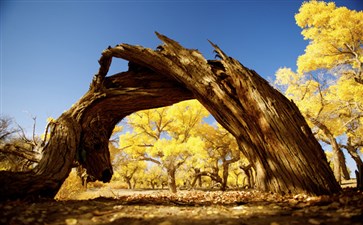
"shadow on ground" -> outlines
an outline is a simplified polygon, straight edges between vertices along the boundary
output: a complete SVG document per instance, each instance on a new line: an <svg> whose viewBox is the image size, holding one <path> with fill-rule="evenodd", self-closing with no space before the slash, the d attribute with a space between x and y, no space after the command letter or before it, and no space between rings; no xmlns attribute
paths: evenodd
<svg viewBox="0 0 363 225"><path fill-rule="evenodd" d="M166 225L179 224L183 225L198 224L254 224L258 225L267 224L271 225L288 224L363 224L363 193L351 188L347 188L339 195L329 196L311 197L302 195L288 196L283 196L255 191L233 191L225 192L185 191L175 194L152 192L120 195L115 198L106 198L102 197L89 200L71 200L65 201L45 200L37 202L11 201L0 204L0 224L65 224L69 225L84 224L135 224Z"/></svg>

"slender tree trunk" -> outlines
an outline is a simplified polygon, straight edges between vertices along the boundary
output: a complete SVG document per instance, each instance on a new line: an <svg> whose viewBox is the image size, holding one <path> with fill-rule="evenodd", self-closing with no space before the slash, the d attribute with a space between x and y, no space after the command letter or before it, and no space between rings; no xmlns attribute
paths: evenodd
<svg viewBox="0 0 363 225"><path fill-rule="evenodd" d="M131 189L136 189L136 186L138 182L136 178L135 180L134 176L132 179L133 183Z"/></svg>
<svg viewBox="0 0 363 225"><path fill-rule="evenodd" d="M132 177L128 177L126 176L125 175L124 180L127 184L129 190L130 189L131 190L132 189L131 178Z"/></svg>
<svg viewBox="0 0 363 225"><path fill-rule="evenodd" d="M222 160L223 170L222 185L221 190L224 191L227 189L228 182L229 168L230 164L237 162L240 158L239 156L237 157L233 157L232 159L226 160L227 159Z"/></svg>
<svg viewBox="0 0 363 225"><path fill-rule="evenodd" d="M358 150L360 148L353 145L351 137L348 137L347 146L345 146L345 147L355 162L357 166L357 170L355 172L356 177L357 181L357 187L359 190L363 190L363 164L362 160L359 155ZM359 143L358 146L361 146Z"/></svg>
<svg viewBox="0 0 363 225"><path fill-rule="evenodd" d="M359 147L354 147L352 143L351 137L348 137L347 146L345 146L346 149L355 162L357 166L358 169L360 167L358 166L363 166L363 162L359 155L358 151L359 149Z"/></svg>
<svg viewBox="0 0 363 225"><path fill-rule="evenodd" d="M91 180L109 181L113 173L108 148L108 141L114 127L120 120L131 113L140 110L170 105L177 102L193 98L197 99L205 106L221 125L225 127L236 139L244 154L257 170L256 187L261 190L282 193L305 193L315 195L335 193L340 189L326 160L325 155L295 104L287 99L254 71L250 70L220 50L216 45L212 44L220 60L206 60L198 51L185 49L176 42L162 35L156 34L165 43L156 50L124 44L104 50L99 61L101 68L92 81L89 91L54 123L52 134L43 152L44 156L38 166L29 173L16 173L0 172L0 200L31 196L54 196L70 171L74 160L78 160L86 168ZM129 60L129 71L111 76L106 76L113 57Z"/></svg>
<svg viewBox="0 0 363 225"><path fill-rule="evenodd" d="M154 190L155 188L155 186L153 182L151 180L150 184L152 189Z"/></svg>
<svg viewBox="0 0 363 225"><path fill-rule="evenodd" d="M341 166L342 171L341 171L343 179L348 180L350 179L350 174L348 170L347 164L346 163L346 159L344 154L341 148L339 148L339 153L338 151L339 157L339 162Z"/></svg>
<svg viewBox="0 0 363 225"><path fill-rule="evenodd" d="M307 116L312 123L320 129L329 140L330 145L332 146L333 160L333 165L334 169L333 170L335 178L338 182L339 183L341 183L341 179L343 174L344 179L348 180L350 177L346 164L345 157L334 136L326 126L322 123L316 119L309 115L307 115Z"/></svg>
<svg viewBox="0 0 363 225"><path fill-rule="evenodd" d="M229 172L229 164L227 163L223 163L223 171L222 180L221 191L226 191L227 189L228 178Z"/></svg>
<svg viewBox="0 0 363 225"><path fill-rule="evenodd" d="M337 163L337 165L339 165L337 169L335 169L335 164L334 165L334 174L336 174L336 179L337 179L338 183L341 183L341 180L342 176L345 180L349 180L350 179L350 175L348 170L347 167L345 157L335 138L331 138L333 139L331 140L333 144L332 146L334 158L334 163ZM337 177L339 174L339 176L338 180ZM339 172L337 171L335 170L339 170Z"/></svg>
<svg viewBox="0 0 363 225"><path fill-rule="evenodd" d="M176 179L175 174L176 176L176 170L175 168L171 168L167 170L168 178L168 182L169 190L173 193L177 193Z"/></svg>
<svg viewBox="0 0 363 225"><path fill-rule="evenodd" d="M246 176L246 180L245 178L244 181L247 180L247 186L248 188L252 188L254 185L254 177L252 169L253 171L253 169L251 164L246 165L248 166L240 166L240 170L241 168ZM245 185L245 182L244 183Z"/></svg>
<svg viewBox="0 0 363 225"><path fill-rule="evenodd" d="M198 187L201 188L203 187L202 177L200 175L197 180L198 180Z"/></svg>
<svg viewBox="0 0 363 225"><path fill-rule="evenodd" d="M338 145L334 137L332 137L331 140L332 144L333 160L333 168L334 175L339 184L340 182L341 184L341 178L342 170L341 161L339 157L340 156L339 152L340 150Z"/></svg>
<svg viewBox="0 0 363 225"><path fill-rule="evenodd" d="M202 177L201 176L197 176L198 187L201 188L202 188L203 184L202 181ZM200 173L201 172L199 168L198 169L194 169L196 174Z"/></svg>
<svg viewBox="0 0 363 225"><path fill-rule="evenodd" d="M85 169L81 166L77 166L76 171L81 183L81 187L82 186L84 190L87 190L87 175L88 177L86 170L87 169Z"/></svg>
<svg viewBox="0 0 363 225"><path fill-rule="evenodd" d="M197 174L196 174L192 182L191 183L191 189L195 187L196 182L200 179L201 179L201 177L200 172Z"/></svg>
<svg viewBox="0 0 363 225"><path fill-rule="evenodd" d="M198 187L201 188L202 186L202 176L200 175L201 171L199 168L193 168L195 175L194 173L194 177L190 185L190 188L194 188L196 183L198 182Z"/></svg>
<svg viewBox="0 0 363 225"><path fill-rule="evenodd" d="M358 167L356 171L355 171L357 182L357 186L358 190L361 190L362 192L363 188L363 165L358 165Z"/></svg>

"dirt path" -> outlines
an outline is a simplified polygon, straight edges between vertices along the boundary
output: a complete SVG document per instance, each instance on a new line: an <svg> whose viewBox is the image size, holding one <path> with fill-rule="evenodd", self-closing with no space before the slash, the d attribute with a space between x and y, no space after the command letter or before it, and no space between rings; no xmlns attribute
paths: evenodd
<svg viewBox="0 0 363 225"><path fill-rule="evenodd" d="M0 223L13 225L24 224L65 224L69 225L84 224L140 224L163 225L182 224L180 225L199 224L244 224L259 225L266 224L270 225L289 224L350 224L363 225L363 193L350 189L346 189L342 194L331 196L310 197L302 195L290 196L284 196L263 193L256 191L230 191L226 192L182 191L175 195L167 192L156 192L152 191L140 192L121 191L117 198L100 198L89 200L74 200L64 201L46 200L35 203L16 201L7 202L0 205Z"/></svg>

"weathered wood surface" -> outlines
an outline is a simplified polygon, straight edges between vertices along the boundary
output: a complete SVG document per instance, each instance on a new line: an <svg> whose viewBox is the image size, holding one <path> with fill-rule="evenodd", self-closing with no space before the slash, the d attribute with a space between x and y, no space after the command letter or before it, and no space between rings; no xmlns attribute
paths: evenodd
<svg viewBox="0 0 363 225"><path fill-rule="evenodd" d="M94 77L89 90L82 98L50 125L50 137L43 149L43 156L37 167L33 170L25 173L17 173L0 171L0 200L23 198L54 197L62 184L67 177L75 161L79 161L86 169L91 180L100 180L106 182L110 181L113 172L111 167L108 143L114 126L127 115L138 110L167 106L184 100L193 99L193 94L181 85L171 79L136 65L131 65L129 71L106 77L106 73L101 72L109 69L101 56L100 65L100 72Z"/></svg>
<svg viewBox="0 0 363 225"><path fill-rule="evenodd" d="M339 191L340 189L327 162L326 157L320 145L314 137L305 120L294 103L290 101L279 92L272 87L254 71L247 68L234 59L228 56L217 46L212 43L216 53L220 60L213 60L207 61L198 51L185 49L176 42L162 35L157 34L164 44L155 51L141 47L123 44L108 50L112 56L128 60L170 77L184 84L194 95L210 112L220 124L235 136L240 147L257 172L256 185L259 190L288 193L326 194Z"/></svg>
<svg viewBox="0 0 363 225"><path fill-rule="evenodd" d="M24 195L43 196L50 196L54 195L68 174L74 160L79 160L92 178L106 182L111 179L112 173L107 142L116 123L129 114L139 110L165 106L195 97L205 106L221 125L234 135L241 149L256 171L256 185L259 190L283 193L304 193L316 195L333 193L341 190L328 164L324 153L295 104L287 99L272 87L254 71L248 69L234 59L229 57L217 46L212 43L219 60L207 60L196 50L187 50L176 42L162 35L156 34L164 44L155 50L124 44L104 50L100 62L100 70L95 76L87 93L56 121L51 137L44 149L44 156L38 167L30 173L34 176L50 180L52 185L35 181L27 186ZM5 192L22 182L31 182L20 175L7 176L4 181L5 173L0 173L0 199L10 198ZM121 58L130 62L129 71L106 77L107 73L113 57ZM11 198L17 197L16 193L12 193ZM56 164L57 169L51 169Z"/></svg>

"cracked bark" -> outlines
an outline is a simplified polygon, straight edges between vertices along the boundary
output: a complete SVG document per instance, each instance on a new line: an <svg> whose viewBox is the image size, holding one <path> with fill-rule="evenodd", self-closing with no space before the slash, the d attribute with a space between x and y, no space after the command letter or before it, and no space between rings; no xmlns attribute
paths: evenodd
<svg viewBox="0 0 363 225"><path fill-rule="evenodd" d="M129 114L139 110L165 106L188 99L196 98L206 107L219 123L235 136L240 148L256 170L256 187L261 190L282 193L305 193L315 195L335 193L340 190L323 152L296 106L272 87L254 71L247 68L234 59L229 57L217 46L211 43L220 60L206 60L198 51L186 49L174 41L162 35L156 34L164 44L155 50L124 44L105 50L99 62L101 67L91 84L90 89L79 101L60 117L44 150L44 156L38 167L27 175L0 173L0 199L13 198L28 196L54 196L70 171L73 160L79 160L92 178L108 182L113 172L109 160L108 141L115 124ZM107 73L113 57L125 59L130 62L129 71L107 77ZM20 186L8 196L9 190L15 186L16 180L20 184L28 183L26 190ZM37 177L40 180L31 182L27 177ZM45 178L51 181L49 185L44 182ZM25 191L23 195L18 194Z"/></svg>

